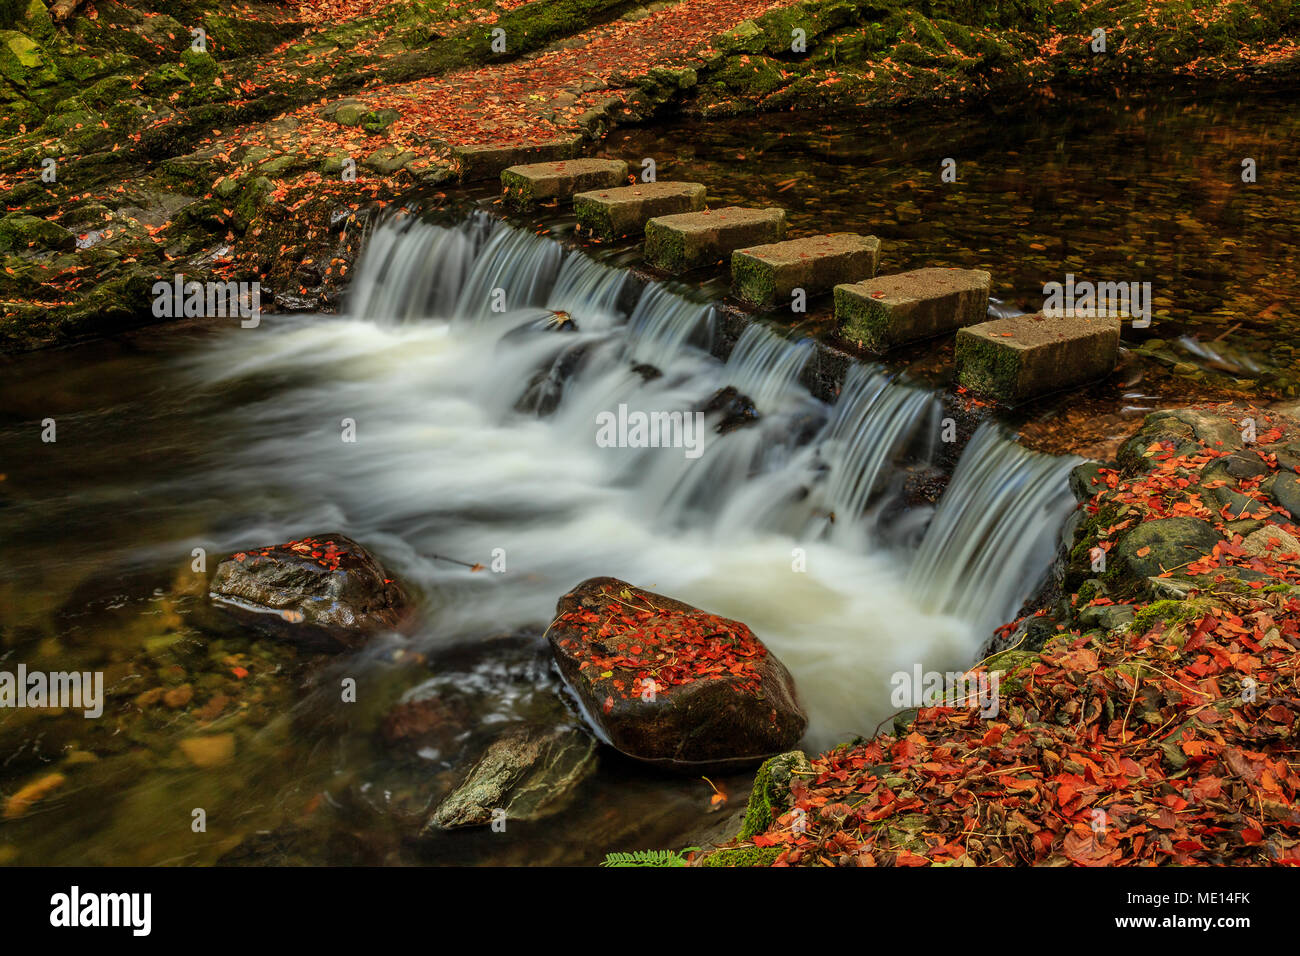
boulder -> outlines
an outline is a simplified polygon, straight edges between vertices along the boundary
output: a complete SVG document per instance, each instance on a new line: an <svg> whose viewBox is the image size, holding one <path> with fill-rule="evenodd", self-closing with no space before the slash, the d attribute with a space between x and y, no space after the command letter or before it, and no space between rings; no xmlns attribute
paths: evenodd
<svg viewBox="0 0 1300 956"><path fill-rule="evenodd" d="M316 648L337 649L356 646L376 631L399 627L408 604L401 588L387 573L377 559L356 542L338 533L315 535L287 543L234 554L220 561L209 587L209 595L214 604L265 632Z"/></svg>
<svg viewBox="0 0 1300 956"><path fill-rule="evenodd" d="M521 725L494 740L456 788L442 801L426 823L424 830L425 835L441 830L492 824L496 811L504 811L506 821L533 821L553 814L566 807L580 783L596 768L596 742L588 733L576 727L545 729Z"/></svg>
<svg viewBox="0 0 1300 956"><path fill-rule="evenodd" d="M691 770L753 763L789 749L802 736L808 720L798 704L791 675L746 626L611 577L588 579L561 598L548 637L563 679L579 700L585 715L605 742L633 758L672 768Z"/></svg>
<svg viewBox="0 0 1300 956"><path fill-rule="evenodd" d="M1212 552L1214 545L1225 539L1209 522L1194 517L1180 516L1143 522L1125 533L1115 548L1115 560L1123 563L1135 578L1157 577L1164 572L1180 568Z"/></svg>

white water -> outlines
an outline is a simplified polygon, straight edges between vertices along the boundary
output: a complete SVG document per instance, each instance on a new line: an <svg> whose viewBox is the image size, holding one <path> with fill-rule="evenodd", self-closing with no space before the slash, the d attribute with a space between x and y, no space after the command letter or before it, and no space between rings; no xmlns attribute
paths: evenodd
<svg viewBox="0 0 1300 956"><path fill-rule="evenodd" d="M342 530L378 551L397 573L427 595L427 627L412 639L426 645L549 623L558 595L588 576L612 575L746 622L791 669L811 722L807 744L821 747L874 729L889 713L889 676L918 662L937 671L967 666L991 627L1008 618L1032 590L1071 505L1065 475L1072 462L1028 454L989 427L976 436L915 555L930 508L914 509L888 527L878 521L901 487L900 465L927 460L939 430L939 404L934 394L896 382L877 368L854 368L834 408L814 399L797 380L812 344L789 342L755 325L723 364L701 348L713 330L709 308L651 284L628 316L618 312L625 276L537 237L477 220L455 230L421 224L379 227L359 268L348 317L267 319L258 335L231 333L201 359L196 373L207 386L274 390L232 412L251 436L236 462L220 462L243 482L286 489L275 523L277 534ZM702 457L689 460L680 448L598 448L595 415L623 404L646 411L693 410L728 383L752 397L762 417L757 424L721 436L709 427ZM533 375L579 345L587 350L553 414L543 419L513 410ZM435 555L488 564L502 548L507 571L472 573ZM570 312L578 332L547 331L545 305ZM238 547L263 544L271 528L248 524L236 535ZM356 444L340 441L342 419L356 420ZM501 288L512 311L493 312L490 299ZM633 364L650 363L664 374L647 381ZM793 570L799 548L807 571Z"/></svg>

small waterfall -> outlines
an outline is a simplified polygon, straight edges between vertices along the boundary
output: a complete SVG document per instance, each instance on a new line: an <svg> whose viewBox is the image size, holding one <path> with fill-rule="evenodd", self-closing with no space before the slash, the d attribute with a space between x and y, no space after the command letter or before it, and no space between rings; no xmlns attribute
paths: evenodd
<svg viewBox="0 0 1300 956"><path fill-rule="evenodd" d="M1027 451L1005 435L996 423L983 423L967 445L913 562L908 579L909 590L934 609L972 621L983 634L1011 619L1043 578L1056 549L1061 527L1076 503L1068 487L1068 473L1082 459L1058 457Z"/></svg>
<svg viewBox="0 0 1300 956"><path fill-rule="evenodd" d="M830 466L830 477L822 496L826 510L834 514L837 536L863 534L859 521L886 479L895 472L900 460L921 434L930 437L920 443L924 446L921 458L928 462L932 457L940 407L938 397L925 389L900 385L894 376L869 366L855 366L850 369L822 446L822 458Z"/></svg>
<svg viewBox="0 0 1300 956"><path fill-rule="evenodd" d="M567 312L582 320L578 323L581 331L607 330L627 320L619 306L629 280L629 273L596 262L580 252L574 251L565 257L554 286L546 302L546 307L552 310Z"/></svg>
<svg viewBox="0 0 1300 956"><path fill-rule="evenodd" d="M457 302L472 267L476 249L476 232L482 233L477 220L471 220L456 229L410 220L400 225L393 223L382 225L372 235L347 298L347 313L382 324L395 324L431 316L448 317L454 314Z"/></svg>
<svg viewBox="0 0 1300 956"><path fill-rule="evenodd" d="M792 342L757 324L752 324L743 331L726 364L724 372L727 382L752 399L760 410L770 407L795 386L799 375L812 352L813 342L809 339Z"/></svg>
<svg viewBox="0 0 1300 956"><path fill-rule="evenodd" d="M327 525L384 544L404 575L438 600L438 639L481 637L483 626L527 627L548 617L557 595L586 576L614 574L747 622L791 668L811 716L811 738L822 746L870 729L887 714L889 674L918 662L939 668L966 666L993 628L1011 618L1045 571L1073 502L1066 477L1074 461L1027 452L989 424L973 436L938 506L906 507L901 495L910 470L933 462L940 432L940 397L877 366L852 364L834 404L816 399L799 380L816 344L788 339L757 323L746 328L725 363L711 354L715 310L664 283L645 284L629 311L631 277L550 240L479 216L456 228L393 220L377 227L358 266L348 314L333 322L286 323L274 337L235 336L205 359L206 381L279 381L285 390L244 417L258 429L232 462L213 463L214 473L258 489L288 487L302 511L286 519L285 535ZM693 448L597 445L597 417L626 410L692 419L727 385L751 399L758 414L720 428L725 412L710 410ZM512 574L472 576L427 556L441 554L482 560L497 546L507 551ZM330 425L346 414L364 425L364 454L340 456ZM547 309L569 312L574 327L557 330ZM504 289L507 317L493 314L493 290ZM792 567L792 552L807 556L806 574Z"/></svg>
<svg viewBox="0 0 1300 956"><path fill-rule="evenodd" d="M662 368L671 362L688 343L702 335L710 336L713 310L710 305L697 303L674 293L666 286L652 283L643 292L630 319L631 329L627 357L630 362L650 364Z"/></svg>
<svg viewBox="0 0 1300 956"><path fill-rule="evenodd" d="M499 297L508 313L529 308L543 308L557 278L564 253L562 247L554 241L500 223L494 230L477 258L457 300L455 318L481 320L494 315Z"/></svg>

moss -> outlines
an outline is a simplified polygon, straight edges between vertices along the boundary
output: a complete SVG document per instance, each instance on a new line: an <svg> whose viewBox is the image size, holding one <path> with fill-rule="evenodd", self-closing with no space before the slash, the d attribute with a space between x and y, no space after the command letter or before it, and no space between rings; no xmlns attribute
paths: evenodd
<svg viewBox="0 0 1300 956"><path fill-rule="evenodd" d="M1016 350L996 344L980 336L959 329L955 346L955 361L959 370L958 378L961 385L973 391L1007 403L1013 403L1017 400L1019 389L1020 357Z"/></svg>
<svg viewBox="0 0 1300 956"><path fill-rule="evenodd" d="M721 849L705 857L702 865L708 867L770 867L780 855L784 848L780 847L741 847Z"/></svg>
<svg viewBox="0 0 1300 956"><path fill-rule="evenodd" d="M761 765L756 775L744 821L737 837L738 841L744 841L768 829L777 817L784 813L784 802L793 776L810 770L810 766L806 755L799 751L790 751L770 758Z"/></svg>
<svg viewBox="0 0 1300 956"><path fill-rule="evenodd" d="M1208 602L1172 600L1158 600L1136 612L1130 629L1136 634L1144 634L1158 623L1173 624L1182 623L1201 618L1208 607Z"/></svg>
<svg viewBox="0 0 1300 956"><path fill-rule="evenodd" d="M775 304L776 280L776 267L750 256L732 256L731 265L734 292L739 299L752 305L765 308L769 308Z"/></svg>

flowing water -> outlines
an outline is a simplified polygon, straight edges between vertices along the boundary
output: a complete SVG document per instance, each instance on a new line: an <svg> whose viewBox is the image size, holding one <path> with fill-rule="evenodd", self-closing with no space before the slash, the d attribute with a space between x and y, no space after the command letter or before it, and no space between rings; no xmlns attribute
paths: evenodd
<svg viewBox="0 0 1300 956"><path fill-rule="evenodd" d="M0 666L104 669L115 694L99 722L66 715L0 714L2 792L55 771L65 778L34 815L0 826L0 862L590 862L605 851L670 843L707 818L709 789L698 779L666 778L608 754L570 811L503 836L478 832L413 840L421 818L497 727L563 710L540 637L561 594L588 576L611 575L746 622L791 669L811 722L804 745L819 749L873 730L890 714L889 679L895 671L964 669L992 628L1013 616L1045 570L1073 501L1065 477L1074 461L1026 452L990 423L972 437L938 506L907 504L905 479L939 455L942 410L936 394L876 365L852 366L833 405L816 399L799 380L813 345L751 324L723 362L709 351L718 323L709 304L669 285L647 284L549 240L476 215L452 227L399 218L377 227L358 270L345 316L266 316L260 329L180 327L147 331L129 340L11 362L0 388L0 536L7 558L0 570ZM305 661L290 648L254 639L206 608L195 549L209 556L336 530L373 549L419 599L419 625L327 662ZM718 430L724 412L708 410L699 447L602 447L595 438L601 413L699 411L727 385L751 399L759 417L742 428ZM472 719L447 745L400 757L375 738L379 715L398 700L437 696L465 702ZM228 734L234 752L196 757L191 739ZM194 694L191 708L147 699L153 687ZM359 703L338 703L341 678L358 680ZM43 418L56 419L57 442L40 442ZM192 832L193 809L205 809L208 830ZM743 788L743 775L714 782Z"/></svg>

